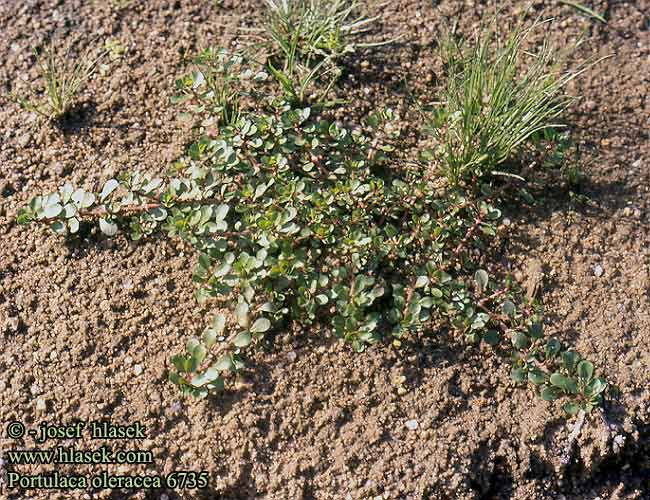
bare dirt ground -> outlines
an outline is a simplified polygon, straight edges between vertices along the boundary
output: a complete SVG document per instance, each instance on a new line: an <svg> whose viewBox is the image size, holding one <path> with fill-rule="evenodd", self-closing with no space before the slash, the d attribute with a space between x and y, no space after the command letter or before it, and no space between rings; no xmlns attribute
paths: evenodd
<svg viewBox="0 0 650 500"><path fill-rule="evenodd" d="M3 92L22 87L37 76L32 50L52 34L78 37L84 47L114 38L127 48L126 54L96 75L81 95L81 107L63 132L37 124L35 116L4 100L0 112L0 450L35 447L32 438L10 441L3 427L13 419L32 427L42 421L105 420L122 425L139 421L147 428L147 440L112 446L152 450L156 462L145 466L56 466L59 472L167 473L177 470L208 471L210 487L201 493L177 491L0 492L2 498L229 498L325 499L334 498L583 499L650 498L650 113L650 0L589 3L610 20L605 25L579 16L571 8L546 1L533 1L533 13L558 18L551 28L557 40L569 40L584 31L589 37L579 53L585 57L615 56L585 72L572 90L583 95L568 117L589 166L582 193L589 201L573 202L559 177L544 186L539 204L510 212L511 238L503 257L523 281L541 264L542 296L548 315L548 332L575 343L581 353L597 362L616 389L606 405L609 417L622 429L616 455L604 441L603 423L596 415L584 426L575 463L564 469L559 462L571 425L554 406L509 383L507 365L489 349L465 347L460 340L434 335L398 350L383 345L358 356L339 343L314 335L284 335L273 351L257 354L256 366L221 397L201 401L185 400L165 378L169 359L190 335L201 329L209 312L195 303L190 273L196 256L179 242L154 239L134 244L93 235L86 241L63 241L42 228L16 226L16 209L32 197L68 181L89 187L128 167L159 172L181 153L187 134L176 122L177 109L169 104L174 78L183 73L188 57L207 44L228 44L238 25L250 23L260 5L247 1L136 0L122 10L100 1L0 0L0 82ZM484 2L398 0L389 5L379 37L405 34L400 42L373 54L359 54L366 63L349 73L342 86L356 97L355 109L362 113L379 102L401 108L406 99L401 82L408 73L414 94L434 96L440 66L435 48L438 33L457 22L459 31L468 32L494 10ZM98 444L86 438L64 445L92 449ZM21 472L53 471L53 466L19 466ZM403 375L407 392L399 395L396 380ZM521 11L523 3L516 2L503 16Z"/></svg>

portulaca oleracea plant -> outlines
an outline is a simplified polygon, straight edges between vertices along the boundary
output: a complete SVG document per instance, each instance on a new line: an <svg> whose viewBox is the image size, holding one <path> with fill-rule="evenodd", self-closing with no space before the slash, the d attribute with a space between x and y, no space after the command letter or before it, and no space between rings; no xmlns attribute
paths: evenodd
<svg viewBox="0 0 650 500"><path fill-rule="evenodd" d="M85 220L96 220L102 233L111 238L122 231L135 240L160 232L184 239L197 249L197 263L193 274L199 302L211 302L218 311L200 335L188 339L184 352L172 357L168 378L186 394L202 397L221 391L226 381L243 367L248 350L291 323L318 331L329 329L358 352L386 339L399 348L403 337L430 334L443 327L459 333L459 340L475 344L483 342L510 352L514 382L530 384L548 402L565 396L564 410L571 415L600 405L607 383L595 375L594 365L543 332L540 304L524 295L510 277L488 276L486 259L499 236L499 191L485 174L497 165L478 168L477 158L506 158L519 144L505 146L507 155L472 154L471 165L459 160L454 151L476 147L469 138L456 148L442 147L427 152L420 161L404 161L396 149L401 135L392 110L380 110L354 126L344 126L328 118L328 110L321 100L310 102L308 89L319 84L317 72L302 72L308 76L296 83L273 63L265 66L222 50L207 50L197 59L198 70L177 80L175 103L183 106L195 126L196 138L184 155L161 178L133 171L107 181L99 193L64 185L57 192L34 198L19 214L18 223L47 223L57 234L76 234ZM464 110L443 110L435 116L445 134L455 133ZM510 112L504 100L495 116L507 122L531 118L528 113ZM472 124L485 114L475 106L490 105L489 100L475 99L472 88L472 115L462 122ZM510 83L516 72L508 70L501 79L487 78L482 86L494 81ZM535 122L529 134L545 129L543 121ZM541 111L554 119L557 113L540 106ZM480 68L490 67L481 51ZM464 62L453 77L459 81ZM301 53L294 48L289 51L292 58ZM444 171L453 172L444 183ZM329 64L335 60L319 53Z"/></svg>

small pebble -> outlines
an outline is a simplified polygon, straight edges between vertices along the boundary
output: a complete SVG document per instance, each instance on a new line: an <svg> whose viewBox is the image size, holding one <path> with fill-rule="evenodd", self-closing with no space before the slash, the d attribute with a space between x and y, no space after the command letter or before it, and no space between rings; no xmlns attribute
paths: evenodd
<svg viewBox="0 0 650 500"><path fill-rule="evenodd" d="M143 373L143 369L141 365L137 364L134 367L134 372L137 377Z"/></svg>
<svg viewBox="0 0 650 500"><path fill-rule="evenodd" d="M419 425L417 421L417 420L412 419L414 420L408 420L405 425L409 430L413 430L412 431L417 429Z"/></svg>
<svg viewBox="0 0 650 500"><path fill-rule="evenodd" d="M615 453L619 453L622 449L625 443L625 437L621 435L618 435L614 438L613 443L613 448Z"/></svg>
<svg viewBox="0 0 650 500"><path fill-rule="evenodd" d="M25 147L30 143L32 138L30 133L28 132L18 138L18 143L21 147Z"/></svg>
<svg viewBox="0 0 650 500"><path fill-rule="evenodd" d="M599 264L594 267L594 272L595 276L600 278L603 274L604 272L603 267Z"/></svg>
<svg viewBox="0 0 650 500"><path fill-rule="evenodd" d="M293 362L296 360L297 356L297 355L294 351L290 351L287 355L289 362Z"/></svg>
<svg viewBox="0 0 650 500"><path fill-rule="evenodd" d="M36 402L36 411L44 412L47 408L47 405L45 400L41 398L38 398Z"/></svg>

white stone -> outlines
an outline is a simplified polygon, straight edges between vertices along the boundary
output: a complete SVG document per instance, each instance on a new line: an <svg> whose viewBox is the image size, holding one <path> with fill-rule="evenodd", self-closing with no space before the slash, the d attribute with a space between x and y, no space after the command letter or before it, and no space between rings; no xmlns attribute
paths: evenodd
<svg viewBox="0 0 650 500"><path fill-rule="evenodd" d="M417 430L419 426L418 421L413 419L412 420L408 420L405 424L408 429L411 430Z"/></svg>
<svg viewBox="0 0 650 500"><path fill-rule="evenodd" d="M594 272L595 276L599 277L599 278L603 275L604 271L602 266L599 264L597 264L594 268Z"/></svg>

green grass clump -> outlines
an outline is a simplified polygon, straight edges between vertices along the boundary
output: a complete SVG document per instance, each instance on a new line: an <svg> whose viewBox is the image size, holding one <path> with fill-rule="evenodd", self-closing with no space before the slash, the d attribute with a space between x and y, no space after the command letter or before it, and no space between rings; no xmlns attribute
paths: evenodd
<svg viewBox="0 0 650 500"><path fill-rule="evenodd" d="M378 18L362 14L361 3L357 1L335 0L331 1L321 0L265 0L267 7L267 19L264 25L266 33L274 43L276 49L288 55L293 39L297 40L297 50L301 59L306 60L330 57L337 57L353 52L362 46L368 46L359 41L359 35L365 34Z"/></svg>
<svg viewBox="0 0 650 500"><path fill-rule="evenodd" d="M63 54L59 54L56 44L52 42L39 53L35 53L36 57L38 70L43 84L44 99L28 98L17 96L17 100L25 109L35 112L49 121L58 121L62 119L70 112L74 105L79 92L94 73L97 62L101 56L93 56L89 51L81 56L73 58L70 53L70 45L67 46Z"/></svg>
<svg viewBox="0 0 650 500"><path fill-rule="evenodd" d="M303 103L309 100L317 102L322 101L341 74L340 63L343 56L353 53L364 47L374 47L392 41L378 42L364 42L363 38L372 28L379 16L368 16L361 2L342 0L265 0L266 6L262 27L259 31L260 44L266 51L268 56L265 65L273 77L277 79L287 95L293 100Z"/></svg>
<svg viewBox="0 0 650 500"><path fill-rule="evenodd" d="M436 140L436 148L428 153L428 157L434 159L442 174L453 184L469 179L497 173L496 168L517 154L530 139L543 130L560 126L557 121L573 100L565 91L568 83L585 69L562 71L565 59L553 46L547 34L538 49L526 50L526 44L531 34L548 27L548 21L536 23L528 28L518 27L504 39L493 30L484 30L469 43L450 40L445 45L444 55L448 74L446 84L442 91L442 105L428 116L430 128Z"/></svg>
<svg viewBox="0 0 650 500"><path fill-rule="evenodd" d="M599 405L607 383L596 375L594 365L544 333L539 304L526 298L512 281L487 273L484 258L498 241L498 222L502 216L488 184L478 193L455 188L443 190L425 165L401 168L394 151L401 138L391 110L378 111L349 129L338 125L320 108L301 105L287 98L281 89L269 90L244 58L221 50L204 53L198 71L178 80L179 102L190 111L198 135L167 175L158 178L132 171L107 181L101 191L91 192L65 184L56 192L34 198L19 214L18 223L41 222L60 234L78 233L83 221L96 220L105 236L113 237L121 230L135 240L157 233L184 239L197 249L197 261L193 276L199 302L212 303L218 311L203 331L186 342L184 352L172 357L168 378L186 394L202 397L221 391L230 379L240 373L251 348L270 346L273 331L330 330L357 352L387 339L398 350L403 341L441 328L456 332L463 342L499 346L511 355L513 380L531 384L546 401L566 397L565 411L572 414ZM215 97L212 82L222 82L216 88L248 86L247 99L232 98L228 90Z"/></svg>

